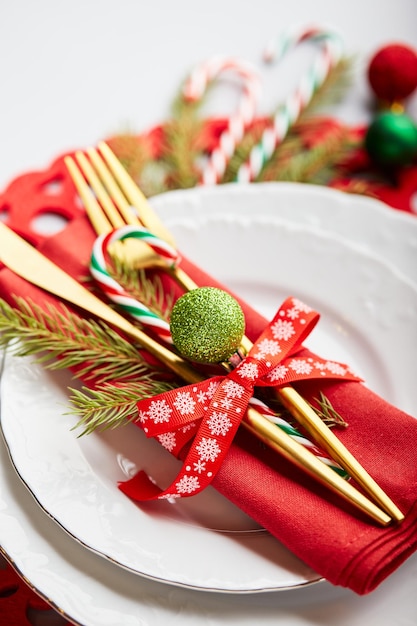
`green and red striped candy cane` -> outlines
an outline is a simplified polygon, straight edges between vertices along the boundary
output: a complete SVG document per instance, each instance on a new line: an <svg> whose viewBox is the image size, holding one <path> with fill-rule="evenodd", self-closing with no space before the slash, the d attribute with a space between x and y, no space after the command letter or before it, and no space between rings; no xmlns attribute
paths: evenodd
<svg viewBox="0 0 417 626"><path fill-rule="evenodd" d="M169 324L132 296L109 274L107 259L107 250L114 242L129 239L136 239L145 242L162 259L166 261L167 267L174 267L180 262L180 256L177 250L161 239L151 233L143 227L127 225L98 237L93 246L90 264L90 272L104 293L125 312L158 335L162 339L168 343L172 343Z"/></svg>
<svg viewBox="0 0 417 626"><path fill-rule="evenodd" d="M281 59L292 48L305 41L310 40L319 46L319 50L307 72L302 77L294 92L290 94L280 106L265 128L259 141L251 150L248 159L239 168L236 178L236 182L251 182L257 179L264 166L272 157L276 149L285 138L292 125L296 122L302 112L310 102L315 93L323 84L332 68L338 64L342 56L343 48L341 39L334 33L324 31L318 28L309 28L299 32L283 35L274 46L270 44L265 52L264 57L267 62Z"/></svg>

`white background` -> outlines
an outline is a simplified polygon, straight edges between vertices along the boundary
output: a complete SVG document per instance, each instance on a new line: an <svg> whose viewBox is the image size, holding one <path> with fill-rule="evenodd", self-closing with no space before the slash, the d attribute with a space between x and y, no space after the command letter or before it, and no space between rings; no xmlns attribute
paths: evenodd
<svg viewBox="0 0 417 626"><path fill-rule="evenodd" d="M369 119L372 100L366 81L365 72L370 56L382 45L395 40L417 46L417 3L413 0L382 1L378 0L209 0L205 2L181 0L0 0L0 189L16 175L29 169L41 169L62 152L91 144L114 133L127 130L139 132L167 118L171 103L182 81L195 64L219 54L236 56L261 67L263 51L267 43L289 28L315 25L338 32L343 38L347 54L356 57L355 83L336 113L347 122L361 122ZM288 92L297 72L287 73L291 59L265 74L262 109L269 113ZM235 102L222 102L217 111L223 115L233 110ZM417 119L417 97L409 104Z"/></svg>

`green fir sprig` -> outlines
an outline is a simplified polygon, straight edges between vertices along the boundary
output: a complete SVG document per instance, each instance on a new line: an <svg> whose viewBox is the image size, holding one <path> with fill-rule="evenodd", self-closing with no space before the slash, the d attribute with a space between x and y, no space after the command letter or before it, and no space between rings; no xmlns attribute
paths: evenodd
<svg viewBox="0 0 417 626"><path fill-rule="evenodd" d="M124 425L137 418L137 402L172 389L179 385L145 378L141 380L99 385L92 389L84 387L80 389L70 388L71 395L70 400L75 410L70 413L76 413L80 418L74 429L82 428L80 436L91 433L97 429L102 430L113 429Z"/></svg>
<svg viewBox="0 0 417 626"><path fill-rule="evenodd" d="M45 309L34 303L21 298L16 298L16 304L14 308L4 301L0 299L0 346L4 348L8 346L16 356L36 356L35 360L50 370L70 368L77 377L100 382L130 378L157 377L160 373L160 369L149 365L139 351L140 346L125 339L104 322L81 318L62 305L58 308L50 305Z"/></svg>
<svg viewBox="0 0 417 626"><path fill-rule="evenodd" d="M348 428L348 423L344 419L335 409L328 398L326 397L324 393L320 391L318 398L314 398L314 404L316 405L311 405L321 419L325 423L330 427L335 426L341 428Z"/></svg>
<svg viewBox="0 0 417 626"><path fill-rule="evenodd" d="M315 145L306 150L301 136L292 133L287 142L277 152L274 159L265 166L261 177L263 181L283 181L327 185L334 177L339 167L352 147L352 140L349 133L345 128L341 127L337 132L330 133Z"/></svg>
<svg viewBox="0 0 417 626"><path fill-rule="evenodd" d="M161 318L167 321L169 320L174 300L174 296L173 291L169 292L163 284L160 276L156 274L149 276L144 269L134 269L129 265L125 264L114 257L112 267L109 268L109 273L132 297L140 302Z"/></svg>
<svg viewBox="0 0 417 626"><path fill-rule="evenodd" d="M331 68L323 83L314 93L309 103L300 114L299 121L303 121L340 103L348 90L351 86L353 77L353 71L356 60L352 57L343 57L336 65Z"/></svg>

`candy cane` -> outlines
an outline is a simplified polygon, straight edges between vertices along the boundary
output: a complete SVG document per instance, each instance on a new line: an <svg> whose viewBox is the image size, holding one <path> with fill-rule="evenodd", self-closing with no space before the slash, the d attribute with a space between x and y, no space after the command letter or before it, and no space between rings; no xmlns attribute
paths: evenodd
<svg viewBox="0 0 417 626"><path fill-rule="evenodd" d="M142 227L128 225L100 236L96 240L93 247L90 265L90 272L105 294L131 316L152 330L168 343L172 343L169 324L136 299L132 297L124 289L109 273L106 258L108 248L112 243L130 238L138 239L145 242L167 263L167 267L174 267L180 260L178 252L165 241L157 237Z"/></svg>
<svg viewBox="0 0 417 626"><path fill-rule="evenodd" d="M186 99L192 101L199 100L207 88L208 84L224 74L231 73L235 74L242 83L242 96L234 113L228 120L227 127L220 136L218 146L211 153L201 175L200 184L207 185L218 183L224 175L227 165L234 153L237 145L243 138L246 128L251 124L255 117L256 108L259 96L260 85L259 78L254 68L248 64L235 58L227 57L215 57L195 67L184 86L183 94Z"/></svg>
<svg viewBox="0 0 417 626"><path fill-rule="evenodd" d="M309 103L315 93L321 86L327 77L331 69L340 61L342 54L342 42L336 34L322 31L318 29L307 29L296 35L292 34L279 40L276 50L276 58L271 43L267 48L264 55L266 61L278 60L284 56L290 48L309 39L320 44L321 48L312 65L303 77L294 92L288 96L264 130L260 140L251 150L248 160L240 166L237 175L237 182L249 182L255 180L280 143L284 140L290 128L297 120L300 114Z"/></svg>

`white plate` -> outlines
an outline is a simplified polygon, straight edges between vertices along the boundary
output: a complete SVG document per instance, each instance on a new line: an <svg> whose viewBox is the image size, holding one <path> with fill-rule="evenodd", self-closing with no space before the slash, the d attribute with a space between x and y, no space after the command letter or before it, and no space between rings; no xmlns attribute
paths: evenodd
<svg viewBox="0 0 417 626"><path fill-rule="evenodd" d="M54 576L45 575L45 567L39 568L39 563L32 551L28 553L23 554L21 550L17 548L16 543L17 534L20 532L19 528L19 524L8 523L6 524L3 523L5 520L10 521L7 514L8 508L6 505L5 509L6 513L1 515L0 519L2 523L2 535L6 535L2 538L3 547L8 554L14 558L17 566L26 575L27 575L42 593L49 595L50 598L54 599L59 599L58 605L75 619L78 619L78 615L81 614L79 609L75 607L76 604L75 599L81 600L81 597L76 595L73 598L69 599L62 586L62 576L65 580L66 573L70 572L74 569L74 565L72 562L69 564L64 563L60 570L61 576L56 579L54 585ZM388 287L396 286L397 291L397 295L401 304L401 308L403 303L409 305L410 303L408 297L413 290L407 282L406 278L392 271L392 268L386 268L386 275L393 279L387 282ZM362 251L359 251L346 245L346 243L340 242L341 246L338 246L338 251L340 248L351 251L343 258L348 259L352 256L354 260L356 258L366 259L365 266L369 269L365 272L365 276L368 272L372 273L375 267L380 268L386 267L379 260L368 255L364 255ZM335 328L331 320L330 319L330 324L326 330L326 331L322 333L324 339L326 339L326 343L330 349L332 346L338 350L344 353L346 350L346 345L342 343L344 345L339 345L340 334L336 333L337 339L331 337L334 332ZM207 267L206 261L210 263L213 250L213 243L211 243L208 250L205 248L199 248L200 253L195 256L196 260ZM280 192L279 186L275 186L276 188L274 192L277 206L282 207L285 203L286 198L288 190L282 189L283 193ZM174 199L174 206L177 201L177 197L182 194L171 194L166 196L166 200L167 206L171 213L174 218L175 212L170 205L171 200L172 196L177 196ZM239 280L239 275L241 275L242 267L240 263L239 268L236 285L232 285L237 292L241 286L245 289L250 282L246 281L246 286L242 284ZM374 352L373 356L368 364L372 366L374 363L376 358L377 362L379 358L380 351L377 350L375 354L375 346L372 339L371 343L372 347L371 352ZM414 403L415 408L415 403L413 398L405 398L403 393L400 393L399 396L400 401L408 404L409 402ZM200 195L202 190L191 192L187 192L189 200L194 196L194 201L196 197L199 202L198 198ZM252 303L256 305L260 294L256 289L251 299ZM343 198L343 194L336 194L332 193L331 195L333 196L332 200L337 206L338 196L341 201ZM375 224L378 224L379 217L384 221L385 219L385 215L383 215L383 211L388 212L384 208L380 215L376 214L375 217ZM308 198L308 188L304 187L299 190L306 201ZM105 599L104 595L103 597L98 597L99 606L107 605L107 595ZM55 552L57 551L52 549L52 556L55 563L58 556L58 563L60 561L59 556L59 549L58 551L58 555ZM180 225L176 231L177 238L179 242L181 238L181 229L185 227ZM100 478L99 482L101 486L105 485L107 488L106 479L109 478L105 476ZM79 620L86 624L89 623L84 611L81 611L81 613L83 616L81 620ZM190 255L191 251L188 250L186 245L181 241L181 247L186 253ZM262 304L262 309L269 309L270 303L265 300ZM319 302L323 298L325 298L325 294L318 293L315 297ZM89 560L85 555L83 560L87 559L91 564L98 562L94 561L95 557L91 555ZM121 605L124 607L126 603L125 601L126 599L123 594L119 594L123 597L120 598ZM381 378L381 372L376 377L380 384L383 382L384 376L383 374ZM90 623L105 623L105 622L94 621L94 617L91 617L93 615L93 611L89 617L90 617ZM36 545L36 529L31 529L31 536L33 540L33 535L35 535L35 547ZM97 593L97 586L96 582L91 581L91 585ZM259 607L257 605L257 612L252 614L252 619L256 615L260 616ZM290 227L290 223L287 221L287 233L288 235L288 230L292 232L294 229ZM355 331L351 333L356 342L361 337L355 335ZM325 201L327 197L327 190L321 190ZM373 245L370 247L377 251L375 252L381 253L382 251ZM229 616L228 623L235 623L234 618ZM335 310L337 313L338 308L336 305L336 309L332 309L330 306L330 313L334 314ZM216 242L215 248L216 252L222 249ZM353 351L357 358L361 356L355 348ZM241 202L245 203L246 194L243 194L241 198ZM118 590L120 588L115 582L115 592L117 596ZM3 385L3 392L8 390L8 384ZM244 560L239 560L239 566L242 567L244 566ZM166 608L159 607L158 612L164 612ZM311 233L314 240L319 234L316 233ZM131 623L128 621L124 621L124 619L120 618L120 623ZM242 268L247 269L248 273L248 277L252 280L252 278L248 268ZM223 276L222 274L218 274L220 278L225 279L229 276ZM41 559L44 565L48 558L46 557L43 559ZM412 230L415 225L411 226L411 220L409 220L410 229ZM114 567L110 564L104 566L104 562L102 567ZM42 550L48 551L42 543ZM361 369L364 374L363 369L367 370L369 368L367 366ZM245 617L249 617L249 613L246 610ZM67 483L64 484L63 489L67 489ZM239 559L244 558L241 551ZM187 224L186 230L190 228L190 223ZM388 368L388 375L391 375L389 366ZM158 201L159 203L163 200L159 197ZM344 323L346 323L346 319L344 316L343 319ZM88 604L86 611L89 612L89 606ZM227 248L223 248L223 251L227 252ZM219 188L223 195L224 190ZM143 607L146 614L147 614L147 609ZM233 235L233 245L235 241L236 241ZM3 411L3 415L6 415L7 412ZM23 447L19 444L18 447L20 449ZM322 239L326 242L326 236ZM396 307L390 306L390 310ZM201 563L201 559L195 559ZM297 292L298 290L297 284L292 286L297 287ZM193 237L195 236L195 232L193 230ZM264 246L262 244L262 251L264 250ZM243 551L244 555L246 555L245 549ZM224 621L220 621L220 623L227 623ZM189 244L195 241L188 241ZM83 456L83 461L87 460ZM351 329L355 330L354 325ZM304 195L307 191L307 197ZM222 558L222 564L225 562ZM123 576L128 575L126 572ZM353 197L353 201L357 199ZM384 370L387 368L383 367L382 369ZM169 520L170 524L173 520ZM233 615L237 615L236 611ZM256 279L256 284L259 282ZM121 578L123 573L120 573ZM300 229L298 229L298 235L299 233ZM8 370L7 368L6 373L7 375ZM84 552L83 555L88 554ZM144 584L142 581L142 588ZM178 526L177 522L174 523ZM270 193L269 189L267 193ZM305 229L301 229L302 232ZM414 228L414 234L416 231ZM255 279L259 278L255 276ZM63 418L61 418L57 421L59 421ZM12 505L12 511L14 510ZM233 193L236 194L235 190ZM226 218L226 223L228 220ZM296 224L296 219L294 223ZM233 221L233 218L230 219ZM294 230L297 232L297 229ZM231 259L232 266L233 264ZM273 279L276 281L276 278ZM294 290L291 291L294 293ZM29 443L32 445L32 442ZM5 488L5 485L2 486ZM67 565L67 568L64 566ZM261 188L259 191L261 192ZM212 194L208 194L211 196ZM204 227L206 228L206 224ZM332 242L328 242L329 244ZM355 265L355 261L353 264ZM323 318L327 316L323 316ZM415 334L413 337L415 338ZM393 382L395 383L395 379ZM13 396L13 392L11 395ZM345 275L344 278L345 281ZM414 302L415 305L415 299ZM4 398L4 392L3 395Z"/></svg>
<svg viewBox="0 0 417 626"><path fill-rule="evenodd" d="M67 414L67 387L75 385L68 375L47 373L27 359L8 358L3 376L3 430L16 469L43 508L73 536L86 546L128 569L158 580L201 589L240 592L274 590L317 581L318 577L290 554L275 540L213 490L207 490L197 498L137 506L118 491L117 483L144 467L163 485L176 472L177 464L158 444L146 441L141 431L132 425L79 439L71 429L76 420ZM213 211L204 198L199 212L185 210L185 217L171 209L170 222L181 248L270 318L287 295L295 295L322 312L322 321L306 344L330 359L349 363L377 393L410 413L417 405L410 345L417 344L417 304L415 288L380 259L336 236L311 228L310 224L297 224L252 210L243 213L241 203L248 195L241 194L240 207ZM206 194L218 209L216 193Z"/></svg>

